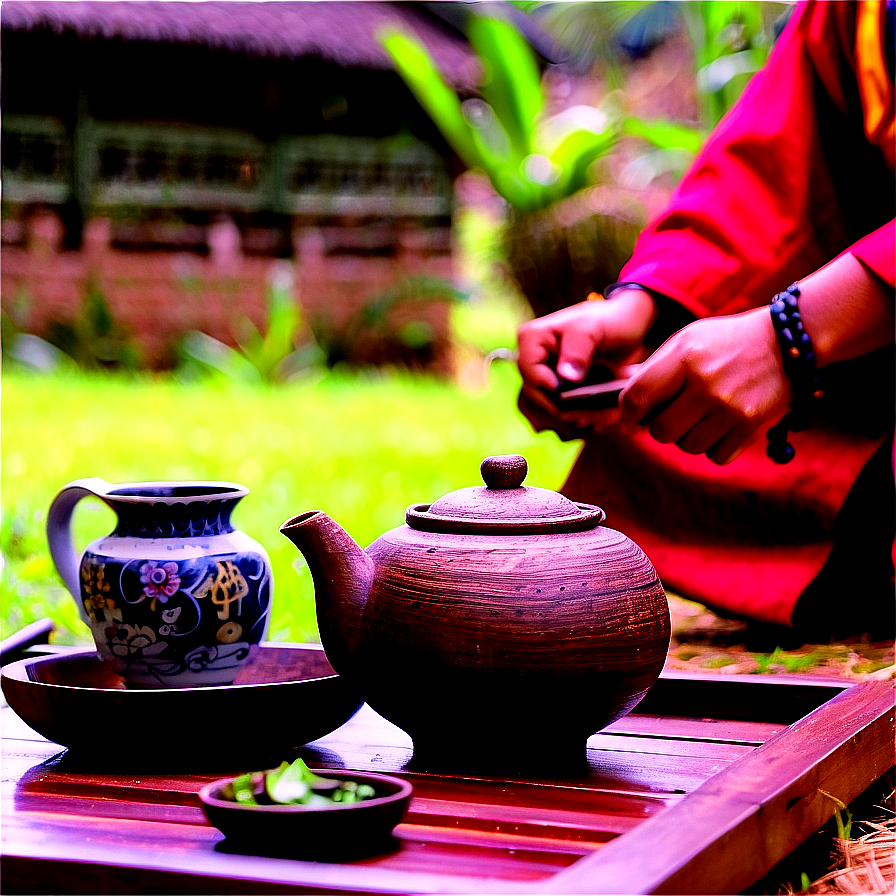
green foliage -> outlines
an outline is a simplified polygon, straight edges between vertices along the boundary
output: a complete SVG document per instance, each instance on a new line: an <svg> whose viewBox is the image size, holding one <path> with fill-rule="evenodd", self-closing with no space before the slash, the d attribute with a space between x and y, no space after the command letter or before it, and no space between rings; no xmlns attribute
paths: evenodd
<svg viewBox="0 0 896 896"><path fill-rule="evenodd" d="M530 462L529 485L559 489L579 447L534 434L514 407L520 381L514 365L494 365L486 388L471 393L437 378L369 371L351 376L337 372L319 380L301 379L270 389L233 380L179 382L171 376L124 377L88 372L36 377L16 370L5 374L2 409L3 440L0 545L2 552L2 631L4 635L47 615L57 623L60 641L86 643L91 639L51 564L44 532L47 510L59 487L77 478L97 475L111 482L158 480L226 480L244 483L251 492L236 508L233 523L263 544L271 558L274 592L270 639L312 641L317 634L310 572L298 552L278 531L281 522L307 509L321 508L331 515L363 546L404 521L406 507L478 482L480 460L492 453L522 453ZM78 550L112 530L115 518L107 506L91 498L80 503L72 524Z"/></svg>
<svg viewBox="0 0 896 896"><path fill-rule="evenodd" d="M846 840L850 839L853 816L848 807L843 801L826 791L820 790L819 792L826 797L834 802L837 807L834 814L838 838L842 840Z"/></svg>
<svg viewBox="0 0 896 896"><path fill-rule="evenodd" d="M689 0L679 6L694 50L698 92L703 108L704 125L711 130L740 95L751 75L764 65L772 43L770 23L765 20L763 11L775 5L739 0Z"/></svg>
<svg viewBox="0 0 896 896"><path fill-rule="evenodd" d="M883 659L859 661L852 665L851 671L856 674L869 674L880 670L892 665L892 661L888 658Z"/></svg>
<svg viewBox="0 0 896 896"><path fill-rule="evenodd" d="M772 671L774 666L783 666L788 673L797 673L812 668L822 662L825 658L821 652L816 651L806 654L800 654L785 652L781 647L777 647L769 654L755 654L756 668L756 673L763 674Z"/></svg>
<svg viewBox="0 0 896 896"><path fill-rule="evenodd" d="M737 663L737 660L730 657L722 656L715 656L702 661L700 665L705 668L712 669L717 669L732 665Z"/></svg>
<svg viewBox="0 0 896 896"><path fill-rule="evenodd" d="M114 318L105 296L95 281L91 280L87 286L78 317L70 323L55 322L47 329L47 340L72 357L83 369L102 368L121 368L135 371L140 365L139 353L130 333Z"/></svg>
<svg viewBox="0 0 896 896"><path fill-rule="evenodd" d="M467 167L484 171L497 191L516 211L529 212L544 208L588 185L592 163L607 153L617 140L617 128L594 108L585 115L567 114L544 119L545 97L534 52L511 22L475 11L471 16L467 34L485 75L480 88L481 98L461 101L436 66L424 45L409 33L393 27L379 37L403 79Z"/></svg>
<svg viewBox="0 0 896 896"><path fill-rule="evenodd" d="M621 2L546 5L544 24L579 58L604 68L611 83L624 90L624 76L614 39L636 21L641 32L662 31L670 17L678 17L686 30L693 53L697 93L702 121L697 125L665 120L646 120L638 116L624 116L620 127L624 134L639 137L664 152L682 150L690 156L696 153L709 133L738 98L752 74L764 65L772 46L775 20L788 6L781 2L757 2L753 0L687 0L670 4L646 0L628 0Z"/></svg>
<svg viewBox="0 0 896 896"><path fill-rule="evenodd" d="M74 360L46 340L25 331L5 309L0 312L0 344L2 344L2 365L4 369L25 369L35 372L46 372L75 366Z"/></svg>
<svg viewBox="0 0 896 896"><path fill-rule="evenodd" d="M132 371L139 369L141 362L140 354L131 333L116 320L99 285L92 278L87 284L76 316L69 320L50 320L47 324L44 338L25 332L4 312L2 322L2 336L4 348L4 363L40 371L69 368L74 364L85 370L109 369ZM27 304L27 297L20 296L16 304Z"/></svg>
<svg viewBox="0 0 896 896"><path fill-rule="evenodd" d="M181 373L186 375L194 368L207 375L220 376L233 381L248 383L282 383L314 371L320 367L323 355L305 328L299 307L292 295L290 284L273 281L267 290L267 322L263 333L246 317L241 320L237 339L238 347L234 348L202 332L192 331L183 338L181 346L183 361Z"/></svg>
<svg viewBox="0 0 896 896"><path fill-rule="evenodd" d="M336 803L354 803L375 797L376 791L372 785L348 779L339 780L321 777L310 770L300 757L291 762L283 761L279 767L258 772L249 772L235 777L222 788L221 797L246 805L294 805L327 806Z"/></svg>
<svg viewBox="0 0 896 896"><path fill-rule="evenodd" d="M434 344L435 335L429 323L421 317L411 315L410 319L397 326L392 319L392 311L399 305L423 304L437 299L461 304L469 296L444 278L427 275L416 275L403 278L392 288L370 298L343 325L336 327L324 319L311 321L311 326L327 367L331 369L343 364L356 365L356 352L361 338L377 344L379 354L384 357L393 355L397 358L407 353L403 349L423 357Z"/></svg>
<svg viewBox="0 0 896 896"><path fill-rule="evenodd" d="M703 130L678 123L662 120L646 121L635 116L627 116L623 122L622 129L626 135L638 137L643 139L661 150L675 150L680 149L694 155L698 152L706 135Z"/></svg>
<svg viewBox="0 0 896 896"><path fill-rule="evenodd" d="M12 502L4 500L0 522L0 542L2 546L3 630L5 635L41 618L52 617L65 634L62 640L71 641L70 633L82 625L76 607L55 572L47 549L44 531L45 521L45 510L24 499ZM9 489L8 467L4 465L5 488Z"/></svg>

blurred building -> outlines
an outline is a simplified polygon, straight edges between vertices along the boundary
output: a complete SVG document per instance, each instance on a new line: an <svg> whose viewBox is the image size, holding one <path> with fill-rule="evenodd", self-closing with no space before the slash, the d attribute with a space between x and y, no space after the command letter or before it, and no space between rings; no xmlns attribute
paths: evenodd
<svg viewBox="0 0 896 896"><path fill-rule="evenodd" d="M89 287L102 293L116 321L137 335L148 364L169 365L178 335L195 328L232 342L234 321L245 314L260 324L264 317L265 291L274 271L291 275L307 318L323 332L343 330L365 304L411 278L451 278L452 183L459 164L395 72L376 39L379 29L395 21L419 35L456 88L472 91L478 75L474 56L446 14L454 4L399 2L147 2L15 0L2 6L2 306L21 328L41 334L50 320L71 319ZM425 316L435 360L447 340L447 303L429 301L392 309L395 315Z"/></svg>

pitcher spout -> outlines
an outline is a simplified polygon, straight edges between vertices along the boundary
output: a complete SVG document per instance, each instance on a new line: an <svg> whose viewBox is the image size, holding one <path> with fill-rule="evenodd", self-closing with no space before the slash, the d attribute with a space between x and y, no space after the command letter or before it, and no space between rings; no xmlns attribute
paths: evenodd
<svg viewBox="0 0 896 896"><path fill-rule="evenodd" d="M360 642L362 618L374 576L375 566L370 556L348 535L343 528L322 511L314 510L299 515L285 522L279 529L302 553L310 569L314 585L317 621L322 644L332 666L339 674L349 674L354 670L356 652Z"/></svg>

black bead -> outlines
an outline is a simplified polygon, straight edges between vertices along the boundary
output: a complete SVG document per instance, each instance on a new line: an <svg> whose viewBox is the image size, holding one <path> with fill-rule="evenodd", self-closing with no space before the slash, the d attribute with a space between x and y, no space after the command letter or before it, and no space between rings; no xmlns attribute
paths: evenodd
<svg viewBox="0 0 896 896"><path fill-rule="evenodd" d="M767 450L767 455L778 464L786 464L792 461L795 455L793 447L788 441L780 442L775 441L769 443Z"/></svg>

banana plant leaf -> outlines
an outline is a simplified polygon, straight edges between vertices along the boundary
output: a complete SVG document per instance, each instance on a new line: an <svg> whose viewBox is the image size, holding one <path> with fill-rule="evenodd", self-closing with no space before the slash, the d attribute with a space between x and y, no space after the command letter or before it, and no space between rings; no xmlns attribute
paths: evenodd
<svg viewBox="0 0 896 896"><path fill-rule="evenodd" d="M301 316L295 303L287 292L276 288L271 288L268 297L268 316L266 332L262 335L259 331L248 319L244 321L239 345L244 355L257 370L264 380L269 380L282 360L295 350L295 338L301 323Z"/></svg>
<svg viewBox="0 0 896 896"><path fill-rule="evenodd" d="M550 159L560 173L554 190L561 195L568 195L585 187L590 182L589 170L594 161L610 150L617 140L615 128L608 127L601 133L585 130L577 130L566 136L550 155Z"/></svg>
<svg viewBox="0 0 896 896"><path fill-rule="evenodd" d="M534 151L534 126L544 107L544 96L541 86L539 70L532 50L517 29L506 21L488 16L472 16L469 27L469 38L472 46L486 66L485 80L481 86L482 95L492 108L507 133L518 160L522 160Z"/></svg>
<svg viewBox="0 0 896 896"><path fill-rule="evenodd" d="M380 31L379 41L391 58L401 76L425 111L429 114L453 149L468 167L488 169L488 162L472 139L471 130L464 116L460 99L444 80L425 47L416 39L402 30L393 27Z"/></svg>
<svg viewBox="0 0 896 896"><path fill-rule="evenodd" d="M661 149L684 149L694 154L698 152L706 136L706 132L698 128L688 126L666 120L655 120L647 121L631 115L622 122L622 132L627 135L640 137Z"/></svg>

